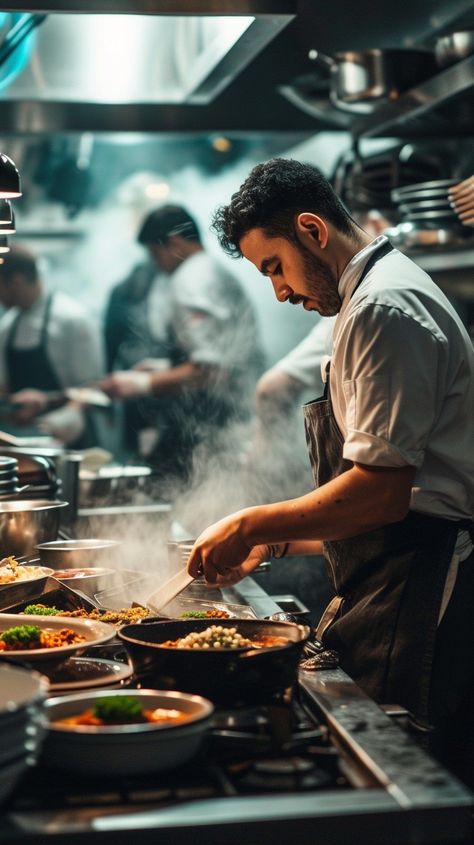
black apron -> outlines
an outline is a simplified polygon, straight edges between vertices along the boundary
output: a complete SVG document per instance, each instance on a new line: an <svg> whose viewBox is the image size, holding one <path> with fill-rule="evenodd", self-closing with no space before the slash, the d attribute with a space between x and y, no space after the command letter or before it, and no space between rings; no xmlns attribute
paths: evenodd
<svg viewBox="0 0 474 845"><path fill-rule="evenodd" d="M48 334L48 329L53 299L53 295L50 295L47 300L39 342L37 346L26 349L14 349L14 343L21 316L21 312L13 323L7 340L5 353L8 385L10 393L15 393L26 388L31 388L43 391L52 391L61 390L62 387L55 370L50 361L47 350Z"/></svg>
<svg viewBox="0 0 474 845"><path fill-rule="evenodd" d="M341 666L372 698L381 703L397 703L407 708L422 725L428 723L431 674L438 618L447 574L453 554L459 526L458 522L411 511L402 521L345 540L327 541L323 544L328 574L336 595L324 613L317 631L325 646L338 652ZM343 438L331 409L329 371L324 397L304 406L306 436L316 488L351 468L353 464L343 458ZM371 255L358 282L358 287L374 264L393 249L386 241Z"/></svg>

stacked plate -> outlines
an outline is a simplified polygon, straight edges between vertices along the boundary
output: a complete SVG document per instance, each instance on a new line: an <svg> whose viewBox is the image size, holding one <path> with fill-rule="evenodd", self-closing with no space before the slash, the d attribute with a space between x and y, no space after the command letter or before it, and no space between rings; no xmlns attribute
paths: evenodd
<svg viewBox="0 0 474 845"><path fill-rule="evenodd" d="M3 456L0 456L0 498L7 499L15 495L18 491L18 462L15 458Z"/></svg>
<svg viewBox="0 0 474 845"><path fill-rule="evenodd" d="M407 185L391 190L391 198L397 205L402 223L411 223L420 229L459 229L462 225L455 211L452 207L448 194L449 188L457 183L459 179L439 179Z"/></svg>
<svg viewBox="0 0 474 845"><path fill-rule="evenodd" d="M0 665L0 802L4 801L13 789L27 767L35 763L46 732L46 721L44 715L43 703L47 694L47 682L40 674L20 668Z"/></svg>

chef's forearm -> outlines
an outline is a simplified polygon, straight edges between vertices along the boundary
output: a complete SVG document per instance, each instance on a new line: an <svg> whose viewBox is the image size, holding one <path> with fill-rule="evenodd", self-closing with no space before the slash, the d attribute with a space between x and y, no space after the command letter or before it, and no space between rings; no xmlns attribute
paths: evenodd
<svg viewBox="0 0 474 845"><path fill-rule="evenodd" d="M395 470L356 466L314 491L296 499L247 509L241 513L242 536L250 546L263 543L292 542L291 554L294 554L293 543L306 540L334 540L345 539L402 519L408 511L414 470L411 466Z"/></svg>
<svg viewBox="0 0 474 845"><path fill-rule="evenodd" d="M198 385L205 382L209 376L205 369L201 365L194 362L189 361L161 372L151 374L150 379L150 389L152 394L157 395L163 392L167 392L185 385Z"/></svg>

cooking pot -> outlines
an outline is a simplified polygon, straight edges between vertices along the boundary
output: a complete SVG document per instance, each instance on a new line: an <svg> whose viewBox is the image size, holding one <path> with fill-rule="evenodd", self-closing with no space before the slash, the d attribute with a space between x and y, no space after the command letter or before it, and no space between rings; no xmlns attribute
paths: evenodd
<svg viewBox="0 0 474 845"><path fill-rule="evenodd" d="M111 501L115 504L132 499L136 491L145 487L146 481L150 476L152 471L149 466L134 466L125 465L121 466L105 466L93 471L83 467L79 471L80 501L82 505L104 503Z"/></svg>
<svg viewBox="0 0 474 845"><path fill-rule="evenodd" d="M435 55L437 63L441 67L446 67L463 59L474 53L474 30L466 30L447 34L438 38L435 44Z"/></svg>
<svg viewBox="0 0 474 845"><path fill-rule="evenodd" d="M56 539L59 527L60 517L60 509L66 507L67 503L59 501L40 500L16 500L0 501L0 557L5 557L9 555L26 556L33 554L36 544L41 542Z"/></svg>
<svg viewBox="0 0 474 845"><path fill-rule="evenodd" d="M369 113L380 103L391 99L395 99L404 91L434 75L438 70L434 54L426 50L404 49L370 49L360 52L349 51L339 52L330 57L317 51L311 51L310 57L330 73L330 98L337 107L347 111L359 113Z"/></svg>
<svg viewBox="0 0 474 845"><path fill-rule="evenodd" d="M82 567L92 567L106 563L110 564L114 549L119 545L119 541L104 539L89 539L56 540L36 545L42 565L50 566L54 569L64 569Z"/></svg>
<svg viewBox="0 0 474 845"><path fill-rule="evenodd" d="M218 624L226 628L236 627L243 636L251 639L266 635L286 637L288 641L286 645L280 647L257 649L178 649L159 645L168 640L175 640L193 632L203 631L213 623L209 620L192 619L173 621L145 621L139 624L123 626L117 633L128 651L137 677L142 685L150 683L156 688L173 689L200 694L220 705L263 704L282 696L296 681L298 664L304 645L311 633L308 626L293 623L256 620L218 620Z"/></svg>

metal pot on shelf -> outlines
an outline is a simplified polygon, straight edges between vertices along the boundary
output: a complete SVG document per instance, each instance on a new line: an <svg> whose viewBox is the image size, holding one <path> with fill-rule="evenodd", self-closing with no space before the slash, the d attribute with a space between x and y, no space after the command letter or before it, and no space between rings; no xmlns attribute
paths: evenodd
<svg viewBox="0 0 474 845"><path fill-rule="evenodd" d="M60 509L66 507L67 502L42 500L12 500L0 501L0 558L12 555L19 557L32 555L37 544L49 540L56 539L58 532L60 520Z"/></svg>
<svg viewBox="0 0 474 845"><path fill-rule="evenodd" d="M416 49L370 49L363 51L351 51L337 52L332 57L315 50L310 51L309 57L330 73L330 99L337 108L356 113L370 113L378 104L395 99L403 92L426 80L438 71L434 55L431 51Z"/></svg>

